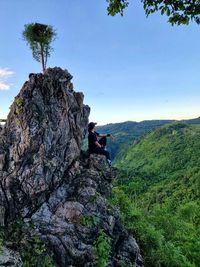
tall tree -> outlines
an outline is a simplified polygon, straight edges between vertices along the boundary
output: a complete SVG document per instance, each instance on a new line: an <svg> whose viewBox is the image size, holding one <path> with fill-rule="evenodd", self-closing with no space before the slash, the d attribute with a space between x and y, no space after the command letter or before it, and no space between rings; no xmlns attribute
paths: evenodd
<svg viewBox="0 0 200 267"><path fill-rule="evenodd" d="M147 16L152 13L159 11L162 15L166 14L169 18L169 20L168 20L172 25L177 24L177 25L184 24L189 24L190 21L194 21L198 24L200 24L200 0L140 0L143 4L144 9ZM128 6L130 1L128 0L106 0L108 3L108 14L113 16L119 13L119 14L123 15L124 9Z"/></svg>
<svg viewBox="0 0 200 267"><path fill-rule="evenodd" d="M47 60L50 55L50 52L53 50L51 46L52 41L56 38L56 33L52 26L38 23L30 23L32 24L27 24L24 26L25 28L22 34L24 39L30 47L32 51L33 58L37 61L42 63L42 68L44 74L46 70Z"/></svg>

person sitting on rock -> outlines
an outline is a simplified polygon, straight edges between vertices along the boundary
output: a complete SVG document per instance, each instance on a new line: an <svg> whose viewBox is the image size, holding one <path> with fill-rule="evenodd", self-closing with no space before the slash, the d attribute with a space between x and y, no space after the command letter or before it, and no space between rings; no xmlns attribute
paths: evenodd
<svg viewBox="0 0 200 267"><path fill-rule="evenodd" d="M113 138L112 134L100 134L95 131L96 130L95 127L97 123L91 122L88 125L88 141L89 153L93 153L98 154L105 155L109 166L111 166L111 161L109 152L106 150L107 138L108 137L109 137Z"/></svg>

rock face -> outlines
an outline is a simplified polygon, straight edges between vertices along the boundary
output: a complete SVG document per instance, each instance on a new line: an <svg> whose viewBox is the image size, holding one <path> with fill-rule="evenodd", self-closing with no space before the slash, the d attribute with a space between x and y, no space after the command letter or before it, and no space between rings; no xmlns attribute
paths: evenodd
<svg viewBox="0 0 200 267"><path fill-rule="evenodd" d="M18 267L21 267L22 266L22 262L20 257L18 253L4 247L1 249L0 256L0 266Z"/></svg>
<svg viewBox="0 0 200 267"><path fill-rule="evenodd" d="M2 185L7 191L6 201L4 204L7 210L5 220L9 221L19 215L26 216L30 216L46 199L47 193L50 192L61 183L64 173L71 164L75 158L79 157L82 140L82 137L88 121L89 107L83 105L83 94L73 91L71 82L72 76L66 71L62 71L58 68L53 69L49 69L47 77L41 74L31 76L29 81L25 83L21 91L13 104L4 129L3 130L5 137L2 144L5 148L0 147L0 168L2 176Z"/></svg>
<svg viewBox="0 0 200 267"><path fill-rule="evenodd" d="M115 175L114 171L108 167L104 156L90 155L84 155L81 151L82 140L88 124L89 108L83 104L83 94L75 92L71 82L72 76L65 70L58 68L48 69L47 74L32 74L21 90L13 104L5 126L0 132L0 226L7 227L21 217L26 224L33 223L35 227L35 231L53 252L57 266L96 266L100 257L95 248L95 242L102 230L108 238L110 245L110 255L106 266L122 266L122 262L134 263L138 266L143 266L138 246L134 238L124 228L121 224L118 211L109 205L107 200L111 192L111 182Z"/></svg>

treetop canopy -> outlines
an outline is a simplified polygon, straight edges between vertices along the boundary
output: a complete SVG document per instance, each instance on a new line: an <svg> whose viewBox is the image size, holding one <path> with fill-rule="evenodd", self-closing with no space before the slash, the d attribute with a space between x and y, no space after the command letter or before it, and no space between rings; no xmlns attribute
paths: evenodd
<svg viewBox="0 0 200 267"><path fill-rule="evenodd" d="M190 21L194 21L198 24L200 24L200 0L140 0L143 4L144 9L147 16L152 13L156 12L160 12L162 16L163 14L167 15L169 18L168 22L169 21L172 25L177 24L177 25L184 24L188 25ZM107 0L108 4L107 10L109 15L113 16L117 14L119 14L123 15L125 8L128 7L130 1L128 0Z"/></svg>

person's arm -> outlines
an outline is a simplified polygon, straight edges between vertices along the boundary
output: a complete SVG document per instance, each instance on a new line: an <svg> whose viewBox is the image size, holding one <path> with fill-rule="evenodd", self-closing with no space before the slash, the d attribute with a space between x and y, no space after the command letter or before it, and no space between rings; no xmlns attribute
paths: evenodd
<svg viewBox="0 0 200 267"><path fill-rule="evenodd" d="M98 137L109 137L113 138L113 135L111 134L99 134Z"/></svg>
<svg viewBox="0 0 200 267"><path fill-rule="evenodd" d="M103 147L98 143L98 142L97 140L95 143L95 145L99 148Z"/></svg>
<svg viewBox="0 0 200 267"><path fill-rule="evenodd" d="M107 137L107 134L99 134L98 137Z"/></svg>

